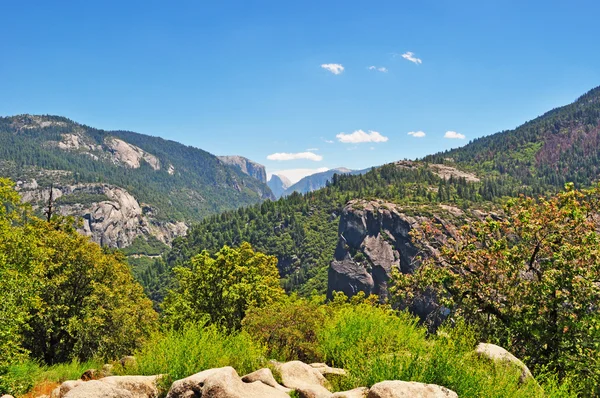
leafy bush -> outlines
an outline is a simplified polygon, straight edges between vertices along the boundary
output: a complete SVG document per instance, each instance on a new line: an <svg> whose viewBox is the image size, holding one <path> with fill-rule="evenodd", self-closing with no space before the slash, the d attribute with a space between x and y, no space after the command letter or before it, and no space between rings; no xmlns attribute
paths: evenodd
<svg viewBox="0 0 600 398"><path fill-rule="evenodd" d="M535 200L523 197L508 202L502 219L491 219L467 224L445 245L440 248L440 255L426 260L417 273L410 275L396 275L396 290L401 298L410 300L416 292L433 287L455 315L464 318L475 327L482 339L499 343L521 358L536 372L547 369L562 378L576 375L582 390L600 395L600 314L597 309L600 298L600 236L598 229L597 215L600 211L600 187L590 190L576 191L570 184L566 191L548 199ZM438 233L434 225L424 227L425 239Z"/></svg>
<svg viewBox="0 0 600 398"><path fill-rule="evenodd" d="M254 342L246 332L236 332L229 334L222 331L215 325L209 326L188 324L183 330L170 330L163 334L157 334L139 351L135 353L137 366L126 369L129 373L146 375L167 374L171 380L181 379L206 369L218 367L232 366L242 375L260 368L263 364L265 357L265 350L263 346Z"/></svg>
<svg viewBox="0 0 600 398"><path fill-rule="evenodd" d="M214 257L205 251L191 259L188 267L179 267L174 269L179 287L169 292L163 305L166 323L180 330L186 323L204 321L208 319L210 323L219 325L231 330L239 329L248 308L268 305L281 299L285 293L279 284L276 258L254 251L248 242L236 249L225 246Z"/></svg>
<svg viewBox="0 0 600 398"><path fill-rule="evenodd" d="M266 345L268 356L282 361L292 359L296 359L307 362L316 362L321 360L317 338L317 332L327 317L327 307L319 304L316 300L310 301L292 296L286 300L264 308L251 309L247 314L243 322L243 329L260 342Z"/></svg>

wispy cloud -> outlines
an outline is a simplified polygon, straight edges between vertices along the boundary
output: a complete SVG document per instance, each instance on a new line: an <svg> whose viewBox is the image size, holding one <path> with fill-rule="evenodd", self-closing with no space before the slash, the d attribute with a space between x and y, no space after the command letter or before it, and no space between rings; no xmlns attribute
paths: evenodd
<svg viewBox="0 0 600 398"><path fill-rule="evenodd" d="M463 134L461 134L454 131L447 131L444 136L444 138L451 139L464 139L467 137Z"/></svg>
<svg viewBox="0 0 600 398"><path fill-rule="evenodd" d="M319 148L309 148L305 150L308 152L319 151Z"/></svg>
<svg viewBox="0 0 600 398"><path fill-rule="evenodd" d="M322 161L323 157L314 153L306 151L308 152L290 153L274 153L267 156L267 160L283 161L303 159L314 161Z"/></svg>
<svg viewBox="0 0 600 398"><path fill-rule="evenodd" d="M405 59L416 64L422 64L422 60L419 58L415 57L415 55L414 53L409 51L410 52L405 52L404 54L400 55Z"/></svg>
<svg viewBox="0 0 600 398"><path fill-rule="evenodd" d="M375 142L373 143L387 142L389 138L382 135L376 131L369 131L368 133L362 130L357 130L350 134L342 133L337 134L336 137L340 142L345 143L351 143L355 144L358 143Z"/></svg>
<svg viewBox="0 0 600 398"><path fill-rule="evenodd" d="M383 73L387 73L388 71L389 70L385 67L379 67L372 65L374 66L369 66L368 69L371 70L378 71Z"/></svg>
<svg viewBox="0 0 600 398"><path fill-rule="evenodd" d="M337 75L341 74L344 70L344 67L340 64L323 64L322 63L321 68L325 69L334 74Z"/></svg>
<svg viewBox="0 0 600 398"><path fill-rule="evenodd" d="M417 138L421 138L426 136L426 133L422 131L412 131L407 134Z"/></svg>
<svg viewBox="0 0 600 398"><path fill-rule="evenodd" d="M329 140L322 137L320 137L322 141L328 144L334 144L334 141L333 140Z"/></svg>

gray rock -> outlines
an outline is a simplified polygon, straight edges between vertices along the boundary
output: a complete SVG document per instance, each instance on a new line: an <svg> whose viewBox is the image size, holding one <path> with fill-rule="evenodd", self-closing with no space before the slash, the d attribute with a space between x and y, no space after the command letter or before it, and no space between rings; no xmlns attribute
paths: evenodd
<svg viewBox="0 0 600 398"><path fill-rule="evenodd" d="M324 363L311 363L310 366L318 371L323 375L337 375L346 376L347 374L345 370L340 368L333 368Z"/></svg>
<svg viewBox="0 0 600 398"><path fill-rule="evenodd" d="M365 387L360 387L349 391L339 392L337 392L332 395L332 398L366 398L369 391L369 389Z"/></svg>
<svg viewBox="0 0 600 398"><path fill-rule="evenodd" d="M388 289L387 285L393 269L399 269L405 273L412 273L416 267L413 260L419 250L412 240L409 232L422 221L403 214L397 205L379 201L356 200L351 202L343 209L339 226L339 241L328 274L328 297L332 297L333 290L343 292L348 296L353 296L362 290L367 295L376 294L384 302L388 295ZM351 254L356 253L361 254L360 258Z"/></svg>
<svg viewBox="0 0 600 398"><path fill-rule="evenodd" d="M71 196L88 196L95 195L99 198L105 197L105 200L88 203L55 203L56 212L62 215L80 217L84 223L78 231L88 236L97 243L107 247L123 248L130 245L137 236L142 235L147 236L151 235L168 245L175 237L186 235L187 227L183 222L167 222L154 220L152 215L146 213L136 199L126 189L106 184L77 184L75 185L58 185L53 188L52 193L54 200ZM50 197L50 188L26 189L26 183L18 189L23 201L31 203L34 208L44 208L47 204Z"/></svg>
<svg viewBox="0 0 600 398"><path fill-rule="evenodd" d="M289 398L289 395L260 381L248 383L243 382L235 370L231 367L220 368L207 370L174 382L171 387L166 398L194 398L198 397L207 398L264 398L268 397L277 398Z"/></svg>
<svg viewBox="0 0 600 398"><path fill-rule="evenodd" d="M60 398L136 398L133 394L125 389L121 389L98 380L91 380L93 381L82 382L77 386L68 391L65 395L60 396Z"/></svg>
<svg viewBox="0 0 600 398"><path fill-rule="evenodd" d="M533 379L533 375L524 363L504 348L490 343L481 343L476 347L475 351L478 355L489 359L495 361L503 362L512 364L521 370L520 382L524 382Z"/></svg>
<svg viewBox="0 0 600 398"><path fill-rule="evenodd" d="M241 156L218 156L218 159L225 164L233 166L238 168L244 173L264 183L267 183L267 179L266 170L264 165L260 164Z"/></svg>
<svg viewBox="0 0 600 398"><path fill-rule="evenodd" d="M273 174L269 180L267 184L273 193L276 198L280 198L288 187L292 185L290 180L285 177L286 176L281 175Z"/></svg>
<svg viewBox="0 0 600 398"><path fill-rule="evenodd" d="M373 385L369 391L367 398L458 398L458 396L455 392L443 387L437 385L414 382L396 381L385 381L374 385Z"/></svg>
<svg viewBox="0 0 600 398"><path fill-rule="evenodd" d="M281 385L276 381L273 375L271 370L267 368L262 369L258 370L247 375L242 377L242 381L249 383L259 381L269 386L277 389L283 392L288 393L292 391L292 390Z"/></svg>
<svg viewBox="0 0 600 398"><path fill-rule="evenodd" d="M97 380L86 381L82 380L67 381L63 383L51 392L51 398L76 398L85 397L94 398L98 397L131 398L157 398L159 394L157 387L158 380L163 376L158 375L156 376L113 376L107 377Z"/></svg>
<svg viewBox="0 0 600 398"><path fill-rule="evenodd" d="M302 398L329 398L332 394L327 388L329 383L321 373L316 369L300 361L293 361L284 363L272 362L281 375L282 380L282 384L286 387L296 390Z"/></svg>

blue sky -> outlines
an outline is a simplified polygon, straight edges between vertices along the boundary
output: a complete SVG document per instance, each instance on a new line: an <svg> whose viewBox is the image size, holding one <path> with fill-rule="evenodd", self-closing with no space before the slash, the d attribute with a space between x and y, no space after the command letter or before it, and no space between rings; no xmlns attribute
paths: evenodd
<svg viewBox="0 0 600 398"><path fill-rule="evenodd" d="M600 5L595 1L349 1L154 1L0 1L2 13L0 28L0 114L58 114L101 129L125 129L168 138L218 154L240 154L266 165L269 171L345 167L357 169L405 158L413 158L467 143L470 139L514 127L554 107L566 104L600 83L600 47L597 28ZM466 139L443 137L449 130Z"/></svg>

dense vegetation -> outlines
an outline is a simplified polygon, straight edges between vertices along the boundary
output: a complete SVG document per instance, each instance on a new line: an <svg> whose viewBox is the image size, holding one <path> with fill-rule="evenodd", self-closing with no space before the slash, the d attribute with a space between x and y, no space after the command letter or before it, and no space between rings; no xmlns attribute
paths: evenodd
<svg viewBox="0 0 600 398"><path fill-rule="evenodd" d="M271 195L266 185L234 168L223 164L214 156L202 150L159 138L126 131L105 131L78 124L66 118L55 116L32 116L0 117L0 175L14 179L35 178L40 185L82 183L106 183L125 188L139 201L151 205L155 219L170 221L181 220L190 221L199 220L208 215L245 205L256 203ZM135 169L116 164L105 156L111 152L104 144L107 137L115 137L136 146L157 157L161 164L161 170L155 170L143 160L140 168ZM85 144L94 149L64 150L55 145L63 139L63 134L79 134ZM174 167L173 175L169 173L169 165Z"/></svg>
<svg viewBox="0 0 600 398"><path fill-rule="evenodd" d="M573 182L578 187L590 187L597 180L600 173L600 86L581 96L576 102L553 110L515 129L476 139L466 146L426 157L425 161L437 163L448 162L472 169L482 174L494 174L531 187L538 191L551 187L560 189L568 182Z"/></svg>
<svg viewBox="0 0 600 398"><path fill-rule="evenodd" d="M428 206L440 203L450 203L464 208L472 204L482 204L505 195L517 193L493 181L468 183L464 178L451 178L447 180L439 177L423 163L409 169L388 164L361 175L335 175L332 182L323 189L303 195L296 193L276 201L270 201L209 217L192 227L185 238L175 239L173 248L165 257L166 263L159 259L153 267L147 267L140 279L153 299L160 301L167 278L157 269L167 272L171 267L181 265L193 256L205 250L214 253L224 245L237 246L245 241L260 251L277 257L280 274L286 291L297 291L307 296L314 291L324 293L326 289L327 268L331 260L338 238L337 231L341 212L348 200L356 198L381 198L414 208L417 212Z"/></svg>
<svg viewBox="0 0 600 398"><path fill-rule="evenodd" d="M47 222L36 219L20 203L9 182L3 181L0 219L2 318L8 320L7 313L16 314L12 323L1 324L0 345L4 361L0 370L0 390L21 393L46 382L56 382L72 376L83 367L77 360L96 359L117 359L123 353L135 353L138 359L135 368L115 368L116 372L143 374L168 373L171 381L210 367L234 365L241 374L268 365L265 359L320 361L347 369L349 375L330 380L336 391L370 385L386 379L412 380L443 385L466 397L562 397L592 394L598 384L596 368L598 314L597 310L598 276L597 232L588 219L600 192L571 190L541 203L524 198L506 207L506 221L488 220L464 228L491 245L452 245L440 248L443 260L473 264L473 273L490 263L498 270L496 277L459 278L445 272L438 279L426 262L422 269L431 287L441 280L448 289L447 305L456 312L435 334L429 334L413 316L359 295L349 301L341 294L326 304L323 295L306 298L284 295L279 285L275 258L256 251L245 242L238 249L226 247L213 254L204 250L175 270L176 282L164 302L161 326L119 255L101 249L76 233L63 218ZM519 369L480 358L472 352L478 341L494 338L516 349L534 370L537 382L521 383ZM534 262L535 269L554 278L524 279L502 284L502 278L520 273L526 251L538 234L547 240L539 241L539 262ZM478 309L479 301L465 291L476 288L482 298L502 297L502 310L515 324L478 316L488 306ZM44 349L57 331L63 332L58 350ZM83 301L70 302L75 295L73 290L85 292ZM556 343L560 357L545 347ZM410 282L401 293L412 292ZM517 281L523 284L523 288L514 287ZM40 361L37 365L26 357Z"/></svg>
<svg viewBox="0 0 600 398"><path fill-rule="evenodd" d="M600 282L600 234L598 230L598 215L600 211L600 186L594 189L577 191L569 184L567 191L549 199L536 200L525 197L509 201L506 205L502 219L488 219L467 224L461 228L454 238L439 247L440 256L427 258L414 275L395 274L397 294L405 301L417 296L419 291L435 289L437 295L454 316L464 318L484 340L497 342L526 361L533 371L548 370L563 378L567 375L577 375L586 390L600 396ZM419 240L435 243L439 232L436 225L428 225Z"/></svg>
<svg viewBox="0 0 600 398"><path fill-rule="evenodd" d="M8 366L30 358L50 364L78 359L110 358L128 353L140 346L156 326L157 316L142 289L134 280L123 255L104 250L75 231L74 220L54 217L49 223L32 216L30 208L21 204L10 180L0 178L0 390L7 390L10 384L3 376Z"/></svg>

